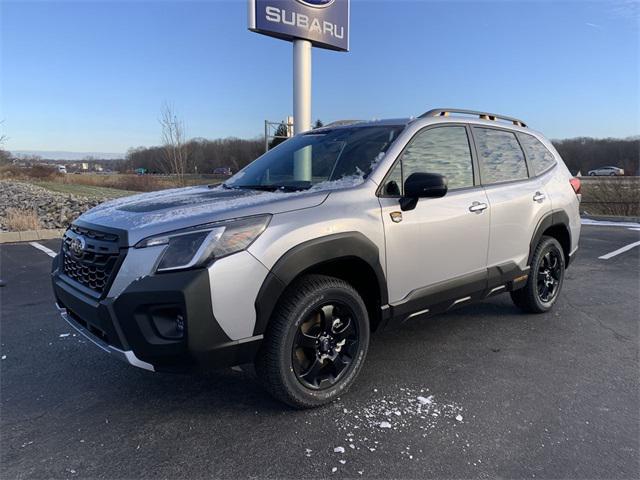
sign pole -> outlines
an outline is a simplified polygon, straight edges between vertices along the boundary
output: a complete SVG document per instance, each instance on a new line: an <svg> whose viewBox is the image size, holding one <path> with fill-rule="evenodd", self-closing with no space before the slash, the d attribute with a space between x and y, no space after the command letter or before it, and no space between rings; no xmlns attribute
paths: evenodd
<svg viewBox="0 0 640 480"><path fill-rule="evenodd" d="M293 39L293 100L294 122L294 135L311 129L311 93L312 45L310 41L301 39Z"/></svg>

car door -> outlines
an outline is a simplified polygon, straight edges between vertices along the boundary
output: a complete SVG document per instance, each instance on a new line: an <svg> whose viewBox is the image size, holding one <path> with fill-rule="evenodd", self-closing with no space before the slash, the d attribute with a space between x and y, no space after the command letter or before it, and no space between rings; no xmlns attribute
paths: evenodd
<svg viewBox="0 0 640 480"><path fill-rule="evenodd" d="M544 176L536 177L532 167L530 174L523 150L515 132L504 129L474 126L472 130L477 150L482 184L485 188L491 210L491 222L487 263L489 269L498 268L501 272L522 269L527 266L531 241L536 227L544 215L551 211L551 203L544 181Z"/></svg>
<svg viewBox="0 0 640 480"><path fill-rule="evenodd" d="M456 295L457 286L463 294L470 284L482 285L486 278L486 261L489 237L490 215L487 198L475 175L469 128L462 124L446 124L426 128L418 132L407 145L381 185L379 198L385 235L386 251L386 270L390 303L409 313L425 307L429 302L429 296L434 301ZM402 197L404 181L414 172L439 173L448 179L448 192L442 198L420 198L413 209L402 212L398 201Z"/></svg>

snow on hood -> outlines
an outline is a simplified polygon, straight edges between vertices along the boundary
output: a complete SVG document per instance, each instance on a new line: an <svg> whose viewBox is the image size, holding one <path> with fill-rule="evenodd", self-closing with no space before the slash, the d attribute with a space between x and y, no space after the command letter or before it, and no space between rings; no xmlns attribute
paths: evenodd
<svg viewBox="0 0 640 480"><path fill-rule="evenodd" d="M219 220L266 213L274 214L317 206L325 200L331 190L349 188L362 184L365 180L361 175L342 178L336 181L324 182L315 185L310 189L297 192L270 192L245 189L231 189L220 186L216 187L201 186L164 190L115 199L101 204L81 215L76 222L88 224L95 227L104 226L128 231L129 243L131 245L148 236Z"/></svg>

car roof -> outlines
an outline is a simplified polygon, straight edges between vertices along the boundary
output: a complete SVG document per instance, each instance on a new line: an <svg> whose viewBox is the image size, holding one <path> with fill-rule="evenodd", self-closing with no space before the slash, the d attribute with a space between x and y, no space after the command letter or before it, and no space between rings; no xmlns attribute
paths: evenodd
<svg viewBox="0 0 640 480"><path fill-rule="evenodd" d="M319 128L304 132L302 134L322 133L330 130L379 126L391 126L406 127L412 124L426 125L444 123L462 123L472 125L499 128L532 135L540 140L546 139L543 134L530 128L523 121L507 116L466 110L444 109L433 109L418 117L407 117L383 119L361 120L338 120Z"/></svg>
<svg viewBox="0 0 640 480"><path fill-rule="evenodd" d="M335 121L325 126L325 128L336 128L345 126L363 126L390 125L405 126L415 121L422 121L419 123L435 123L456 121L454 122L481 124L497 126L501 127L528 130L527 124L520 119L505 115L473 110L453 108L436 108L425 112L417 117L388 119L380 120L376 119L368 121L358 120L341 120Z"/></svg>
<svg viewBox="0 0 640 480"><path fill-rule="evenodd" d="M480 119L458 116L441 116L437 117L414 117L366 120L339 120L320 127L302 133L321 133L329 130L379 126L400 126L404 127L415 122L434 124L439 123L464 123L490 126L523 131L528 132L532 132L531 128L514 125L508 122Z"/></svg>

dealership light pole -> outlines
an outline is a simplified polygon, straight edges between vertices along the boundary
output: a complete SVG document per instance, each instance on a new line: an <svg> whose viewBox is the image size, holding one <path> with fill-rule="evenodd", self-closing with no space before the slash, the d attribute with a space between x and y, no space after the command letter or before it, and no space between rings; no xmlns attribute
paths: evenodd
<svg viewBox="0 0 640 480"><path fill-rule="evenodd" d="M296 38L293 42L293 97L294 119L294 135L311 129L311 86L312 64L312 45L310 41Z"/></svg>

